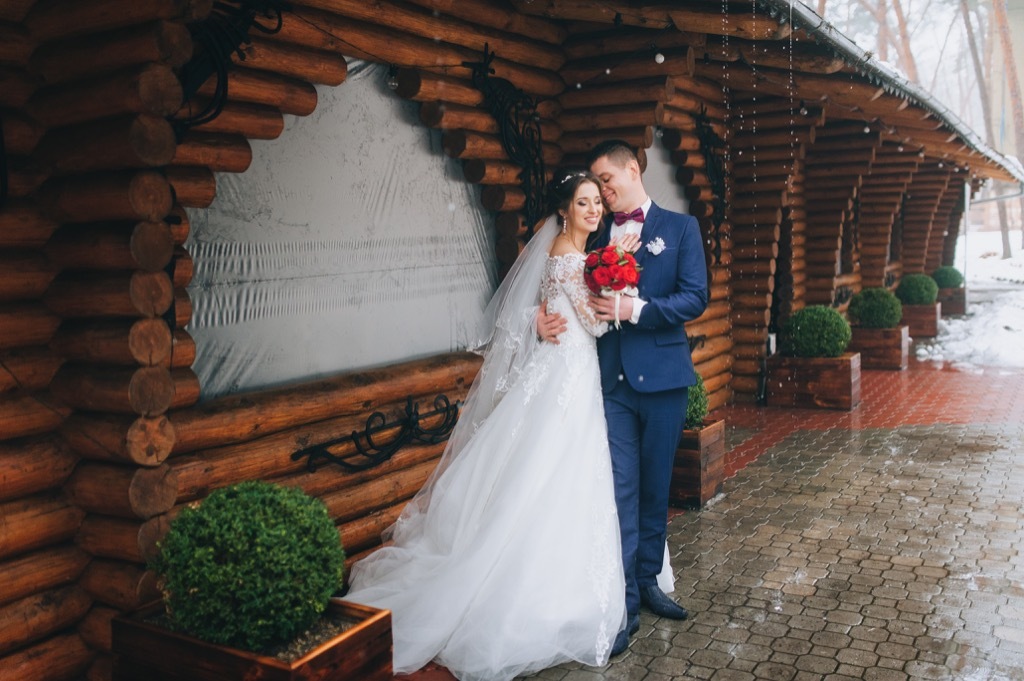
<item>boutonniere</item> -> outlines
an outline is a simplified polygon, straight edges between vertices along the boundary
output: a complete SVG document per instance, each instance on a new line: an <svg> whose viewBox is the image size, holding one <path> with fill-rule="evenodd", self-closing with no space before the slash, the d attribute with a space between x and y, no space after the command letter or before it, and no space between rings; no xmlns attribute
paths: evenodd
<svg viewBox="0 0 1024 681"><path fill-rule="evenodd" d="M656 256L665 250L665 243L661 237L657 237L646 245L647 250L653 255Z"/></svg>

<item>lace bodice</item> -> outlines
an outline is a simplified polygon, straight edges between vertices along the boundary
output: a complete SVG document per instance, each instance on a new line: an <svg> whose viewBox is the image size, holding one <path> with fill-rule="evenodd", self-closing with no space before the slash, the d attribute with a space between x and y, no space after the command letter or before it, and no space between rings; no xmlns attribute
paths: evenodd
<svg viewBox="0 0 1024 681"><path fill-rule="evenodd" d="M583 274L586 255L579 253L568 253L549 257L547 262L541 287L541 297L548 301L548 310L560 312L567 320L568 329L559 339L561 343L567 340L583 340L582 334L598 337L604 334L609 328L608 322L599 321L588 302L589 290L584 281Z"/></svg>

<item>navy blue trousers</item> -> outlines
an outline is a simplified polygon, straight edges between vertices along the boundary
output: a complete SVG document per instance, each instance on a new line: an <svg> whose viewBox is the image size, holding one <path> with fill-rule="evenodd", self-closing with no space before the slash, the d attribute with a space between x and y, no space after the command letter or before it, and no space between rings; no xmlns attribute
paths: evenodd
<svg viewBox="0 0 1024 681"><path fill-rule="evenodd" d="M675 452L685 421L688 396L688 388L648 393L637 392L624 380L620 380L612 391L604 393L604 405L608 429L616 499L620 528L626 587L626 607L630 616L638 613L640 606L639 587L654 584L662 568L665 548L669 492Z"/></svg>

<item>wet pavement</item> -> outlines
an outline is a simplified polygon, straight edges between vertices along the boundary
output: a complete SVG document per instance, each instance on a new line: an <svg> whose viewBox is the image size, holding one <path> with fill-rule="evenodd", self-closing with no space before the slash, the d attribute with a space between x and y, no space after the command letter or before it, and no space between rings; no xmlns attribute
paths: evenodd
<svg viewBox="0 0 1024 681"><path fill-rule="evenodd" d="M850 412L736 405L713 413L727 422L728 447L724 491L701 510L676 514L669 523L669 543L677 580L674 596L692 612L689 620L677 623L642 612L640 629L628 651L602 670L570 663L530 677L554 681L641 680L785 681L1024 680L1024 519L1024 468L1017 460L1024 452L1024 372L991 368L959 370L914 361L904 372L864 371L862 377L862 403ZM421 681L452 679L444 669L432 667L406 678Z"/></svg>

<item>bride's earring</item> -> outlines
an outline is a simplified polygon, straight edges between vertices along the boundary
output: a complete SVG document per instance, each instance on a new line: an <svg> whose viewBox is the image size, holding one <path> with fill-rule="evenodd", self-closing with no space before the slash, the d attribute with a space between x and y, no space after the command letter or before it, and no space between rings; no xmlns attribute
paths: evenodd
<svg viewBox="0 0 1024 681"><path fill-rule="evenodd" d="M567 231L567 220L566 216L562 215L560 215L562 229L561 230L562 234L565 235Z"/></svg>

